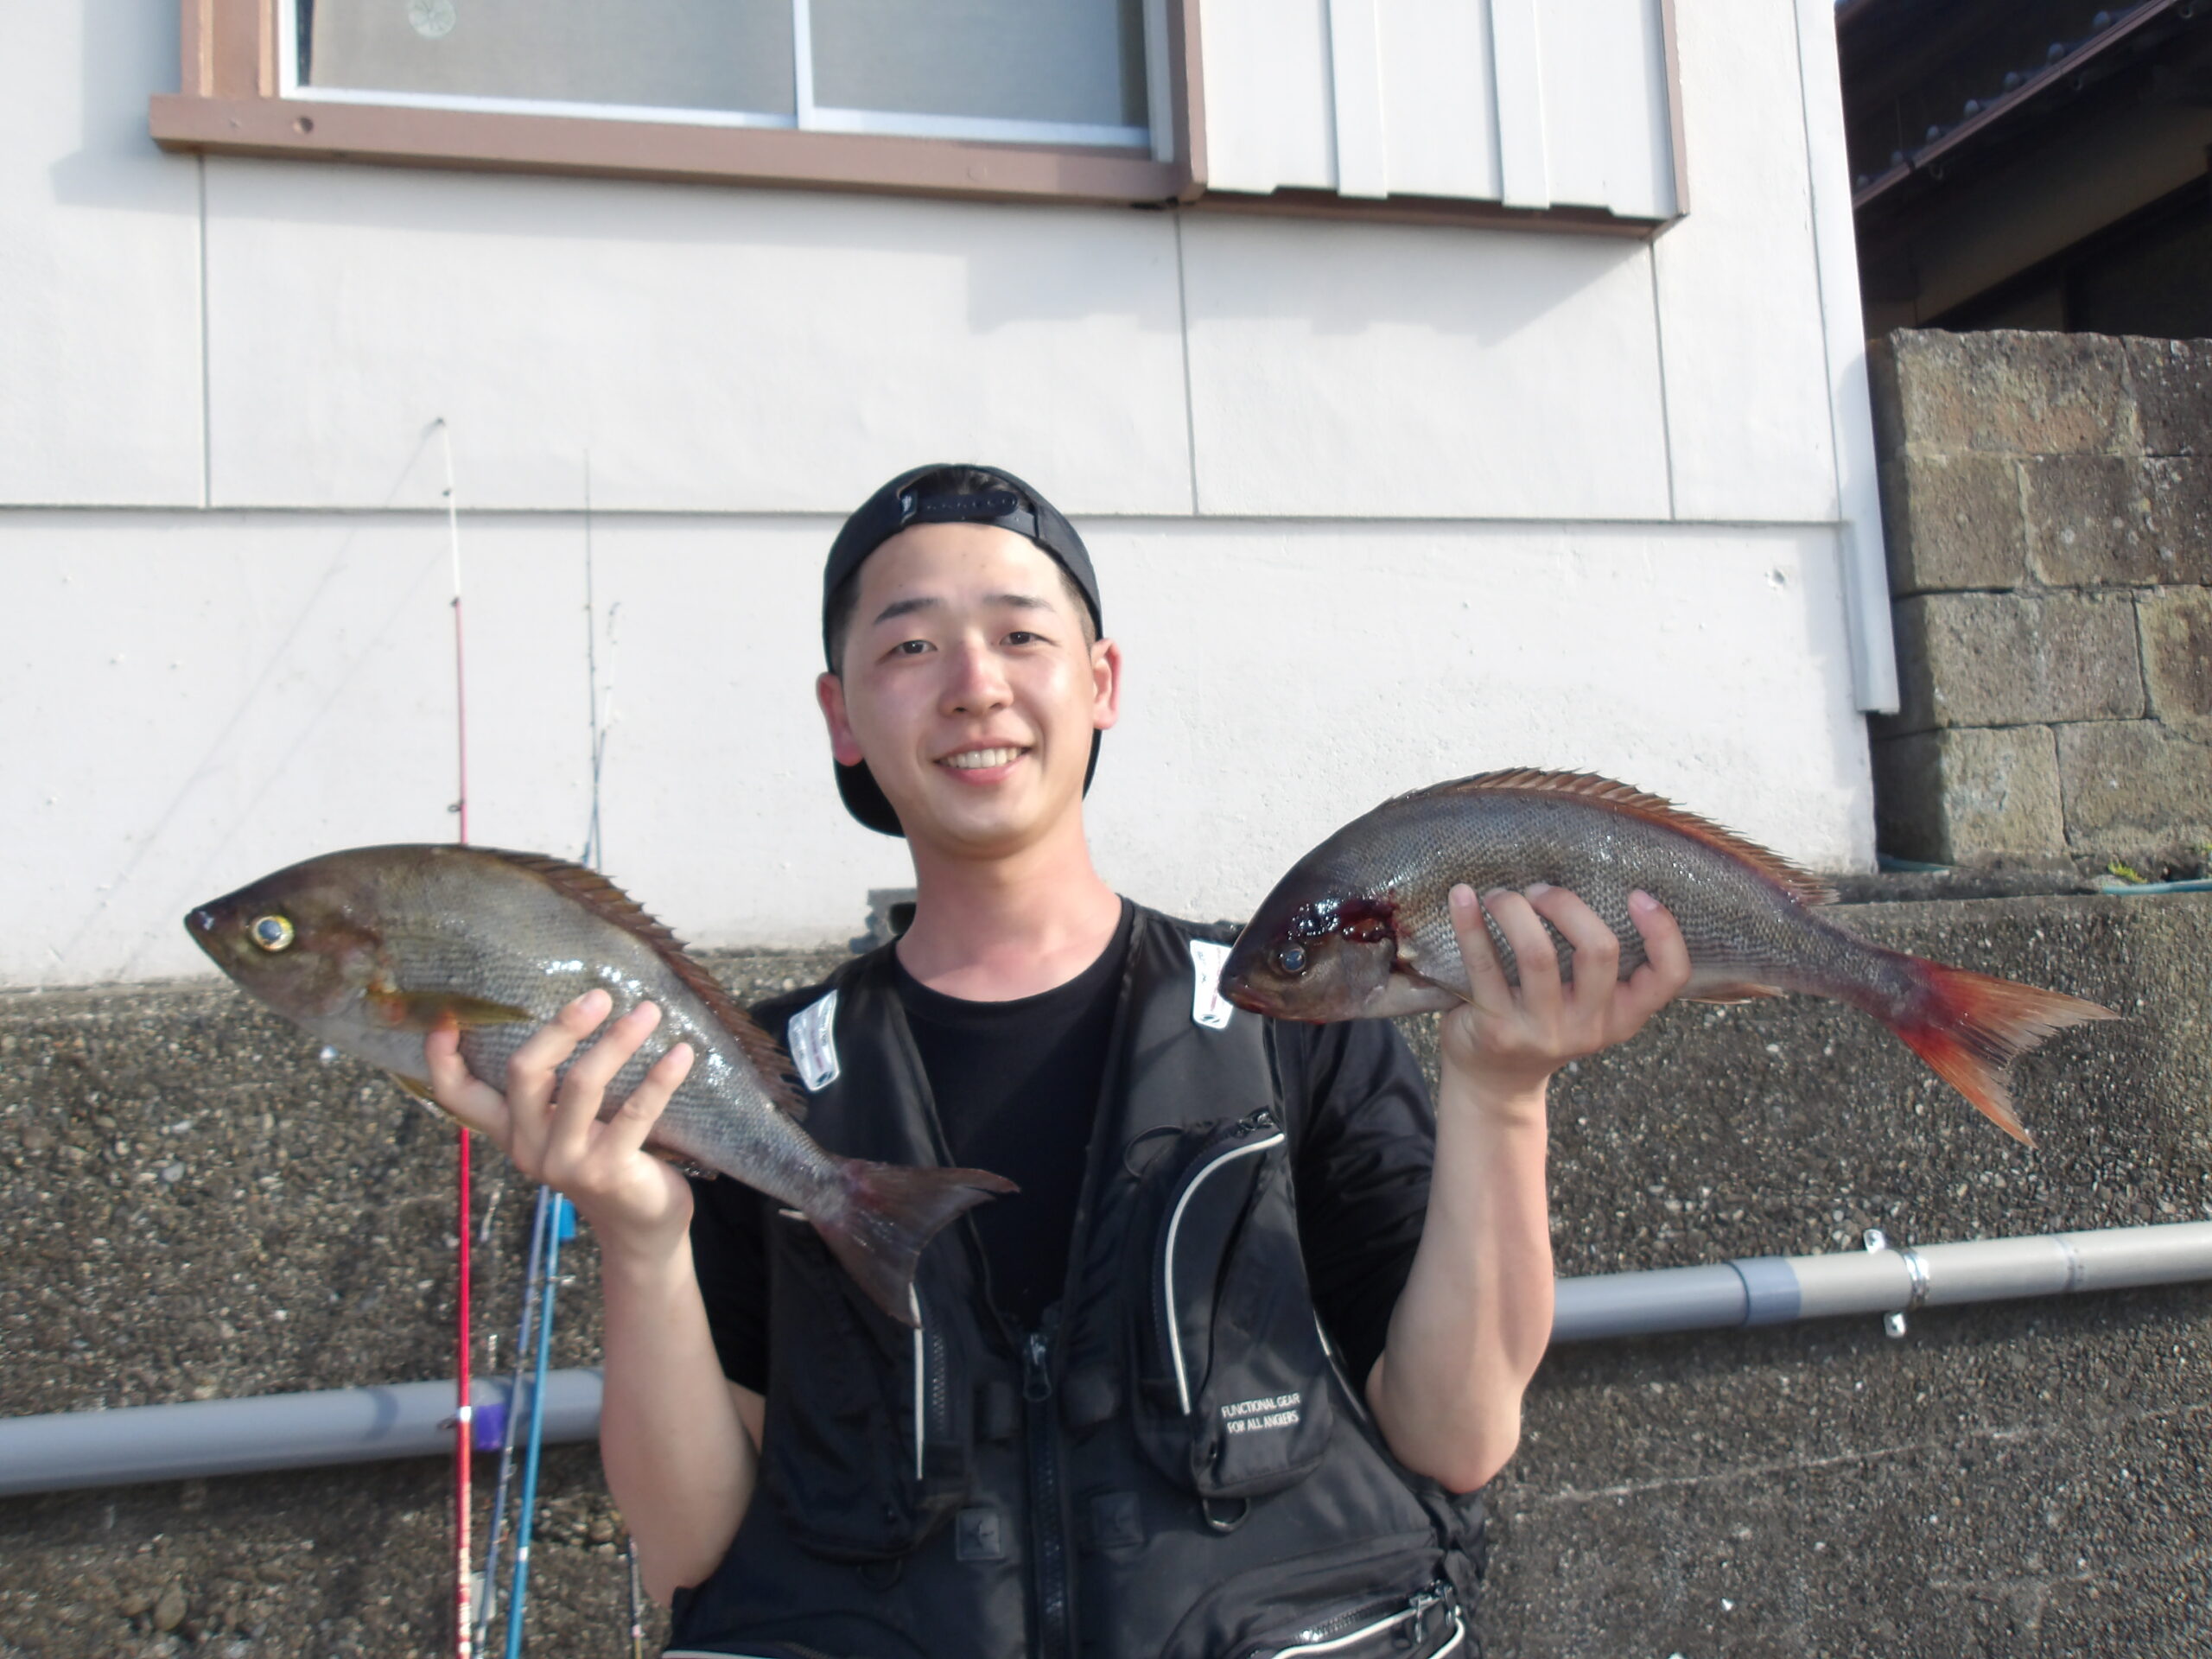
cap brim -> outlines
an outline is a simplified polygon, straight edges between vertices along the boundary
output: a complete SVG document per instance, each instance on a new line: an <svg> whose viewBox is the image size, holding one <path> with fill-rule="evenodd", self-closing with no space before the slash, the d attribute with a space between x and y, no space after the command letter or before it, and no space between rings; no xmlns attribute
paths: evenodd
<svg viewBox="0 0 2212 1659"><path fill-rule="evenodd" d="M903 837L904 832L895 812L864 760L850 766L833 762L837 787L843 804L853 817L867 827L885 835Z"/></svg>
<svg viewBox="0 0 2212 1659"><path fill-rule="evenodd" d="M895 811L864 760L852 766L832 762L840 798L852 817L865 826L885 835L904 838L904 831ZM1086 797L1096 768L1103 731L1095 730L1084 785Z"/></svg>

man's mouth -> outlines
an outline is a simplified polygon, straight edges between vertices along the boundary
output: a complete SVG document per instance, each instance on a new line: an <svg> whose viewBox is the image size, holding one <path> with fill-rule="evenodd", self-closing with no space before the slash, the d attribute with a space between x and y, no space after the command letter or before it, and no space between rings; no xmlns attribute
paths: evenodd
<svg viewBox="0 0 2212 1659"><path fill-rule="evenodd" d="M1027 752L1023 747L1011 746L966 750L943 757L938 764L957 770L980 770L1010 765Z"/></svg>

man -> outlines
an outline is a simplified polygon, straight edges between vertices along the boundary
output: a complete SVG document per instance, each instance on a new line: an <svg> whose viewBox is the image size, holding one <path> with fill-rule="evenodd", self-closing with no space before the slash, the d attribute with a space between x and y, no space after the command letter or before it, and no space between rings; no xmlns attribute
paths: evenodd
<svg viewBox="0 0 2212 1659"><path fill-rule="evenodd" d="M677 1599L675 1654L1122 1656L1460 1651L1481 1549L1476 1491L1506 1462L1552 1318L1543 1100L1558 1066L1630 1035L1688 980L1687 950L1670 917L1638 894L1648 964L1617 983L1618 942L1586 906L1560 889L1452 896L1474 1000L1446 1017L1433 1116L1404 1047L1383 1021L1306 1028L1230 1013L1212 994L1224 936L1127 904L1092 869L1081 811L1100 736L1118 718L1123 670L1080 538L1036 491L993 469L937 467L894 479L847 521L826 569L821 704L844 801L862 822L908 840L917 876L914 919L898 942L757 1013L788 1044L810 1095L809 1132L845 1155L989 1168L1020 1183L923 1252L910 1328L887 1318L852 1286L806 1226L728 1180L694 1186L639 1147L691 1059L675 1049L603 1125L601 1092L658 1018L639 1007L559 1071L607 1014L600 993L581 999L517 1055L505 1100L467 1076L448 1034L428 1044L439 1100L574 1199L601 1239L607 1311L602 1457L656 1595ZM1522 982L1507 984L1481 918L1485 908L1516 951ZM1548 924L1573 946L1579 971L1563 988Z"/></svg>

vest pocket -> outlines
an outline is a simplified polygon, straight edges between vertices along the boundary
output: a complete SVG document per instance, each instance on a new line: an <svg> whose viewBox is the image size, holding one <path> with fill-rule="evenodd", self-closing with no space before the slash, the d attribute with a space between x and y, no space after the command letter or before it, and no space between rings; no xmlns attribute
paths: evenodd
<svg viewBox="0 0 2212 1659"><path fill-rule="evenodd" d="M1227 1580L1192 1608L1165 1643L1160 1659L1301 1659L1322 1654L1338 1659L1474 1659L1480 1645L1449 1580L1440 1576L1434 1540L1425 1532L1351 1543L1248 1571Z"/></svg>
<svg viewBox="0 0 2212 1659"><path fill-rule="evenodd" d="M1290 1188L1287 1136L1264 1108L1235 1122L1186 1130L1147 1171L1147 1181L1159 1189L1157 1224L1151 1233L1145 1294L1134 1302L1149 1314L1135 1344L1141 1375L1135 1421L1139 1442L1165 1475L1204 1500L1257 1497L1290 1485L1311 1471L1325 1453L1333 1424L1327 1358L1311 1310ZM1233 1528L1242 1512L1230 1508L1217 1524Z"/></svg>
<svg viewBox="0 0 2212 1659"><path fill-rule="evenodd" d="M885 1560L906 1554L944 1524L965 1500L969 1483L972 1388L953 1344L917 1291L914 1329L893 1322L862 1298L807 1224L780 1222L771 1247L771 1370L761 1480L791 1536L816 1554L843 1560Z"/></svg>

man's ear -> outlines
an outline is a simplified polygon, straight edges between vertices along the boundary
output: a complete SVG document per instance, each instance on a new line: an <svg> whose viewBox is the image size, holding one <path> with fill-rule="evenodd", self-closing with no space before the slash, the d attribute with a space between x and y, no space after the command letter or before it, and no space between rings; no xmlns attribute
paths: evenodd
<svg viewBox="0 0 2212 1659"><path fill-rule="evenodd" d="M816 683L817 698L827 727L834 758L841 765L850 766L859 764L864 757L849 718L842 681L836 674L826 671L818 676Z"/></svg>
<svg viewBox="0 0 2212 1659"><path fill-rule="evenodd" d="M1117 723L1122 678L1122 658L1117 644L1110 639L1101 639L1090 647L1094 688L1093 728L1104 731Z"/></svg>

